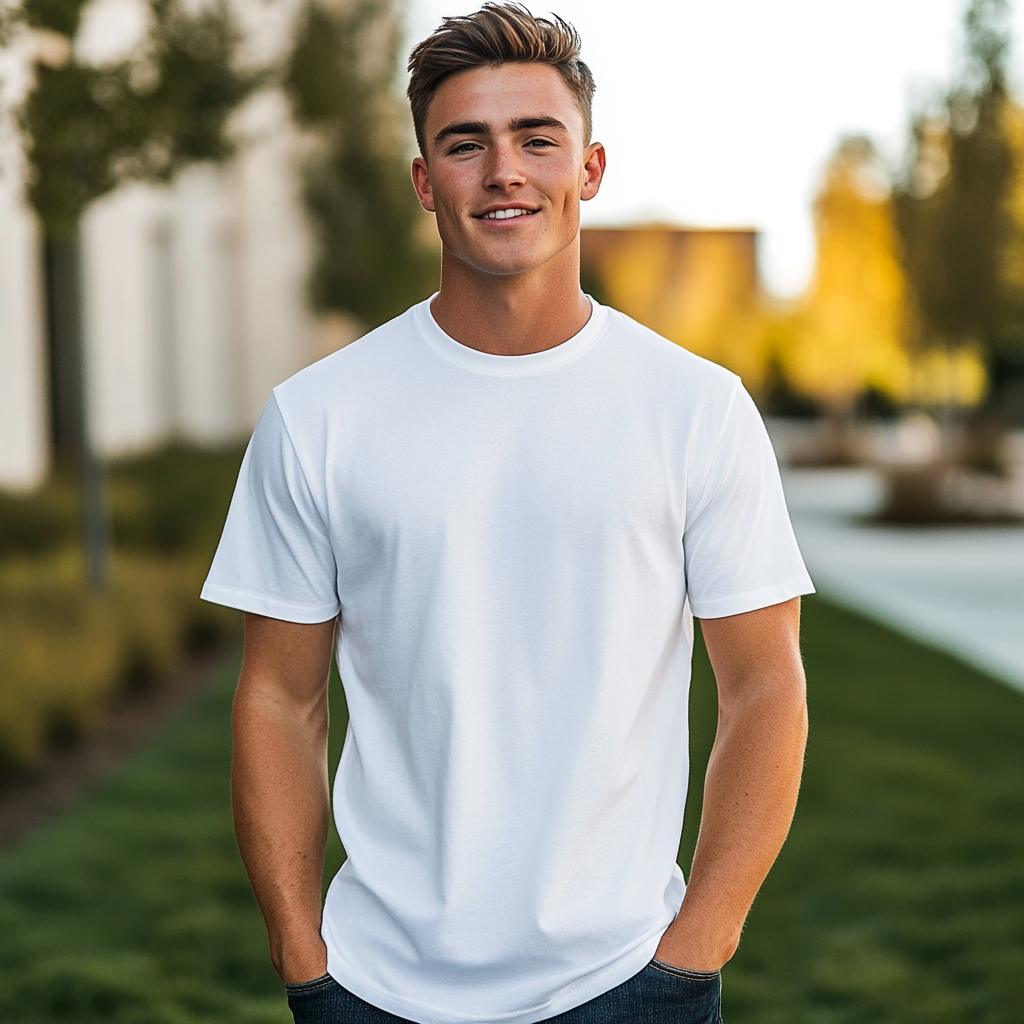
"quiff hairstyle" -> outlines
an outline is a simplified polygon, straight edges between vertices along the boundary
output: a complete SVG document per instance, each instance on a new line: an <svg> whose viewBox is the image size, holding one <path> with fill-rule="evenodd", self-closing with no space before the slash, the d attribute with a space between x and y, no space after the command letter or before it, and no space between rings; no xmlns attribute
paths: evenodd
<svg viewBox="0 0 1024 1024"><path fill-rule="evenodd" d="M581 42L578 32L572 25L557 15L551 19L535 17L523 4L487 2L472 15L444 17L441 26L412 50L408 64L411 76L407 91L420 153L427 156L424 126L429 104L440 85L453 74L478 67L495 67L512 63L533 63L551 66L560 74L574 97L583 117L585 142L589 143L592 131L592 102L595 85L590 69L580 58Z"/></svg>

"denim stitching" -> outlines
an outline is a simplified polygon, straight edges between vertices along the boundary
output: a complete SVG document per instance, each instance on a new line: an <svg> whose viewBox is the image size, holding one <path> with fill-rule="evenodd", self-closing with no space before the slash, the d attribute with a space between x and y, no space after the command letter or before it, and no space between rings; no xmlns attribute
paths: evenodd
<svg viewBox="0 0 1024 1024"><path fill-rule="evenodd" d="M318 978L312 979L310 981L299 983L285 984L286 990L291 993L297 993L311 991L328 985L334 981L333 977L328 973Z"/></svg>
<svg viewBox="0 0 1024 1024"><path fill-rule="evenodd" d="M674 976L693 981L711 981L716 979L720 976L720 971L700 971L677 967L653 958L649 965L653 969Z"/></svg>

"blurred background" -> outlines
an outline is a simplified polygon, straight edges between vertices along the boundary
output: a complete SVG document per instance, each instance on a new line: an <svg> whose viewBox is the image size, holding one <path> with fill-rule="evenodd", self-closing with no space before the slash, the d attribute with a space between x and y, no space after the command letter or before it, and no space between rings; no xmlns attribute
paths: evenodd
<svg viewBox="0 0 1024 1024"><path fill-rule="evenodd" d="M566 0L557 11L577 24L598 83L594 133L610 150L606 186L584 210L582 269L585 289L681 345L738 373L759 404L776 448L800 543L821 595L807 603L806 649L814 725L802 808L725 984L730 1021L1024 1021L1024 368L1024 54L1024 6L1004 0L863 0L859 4ZM413 141L404 94L404 55L441 20L476 5L407 0L0 0L0 1016L6 1021L287 1021L257 916L232 844L226 794L226 719L240 627L235 614L198 601L245 443L272 386L428 296L437 286L440 241L407 181ZM696 782L715 729L713 679L698 648L693 696ZM700 810L696 783L680 853L686 868ZM334 757L344 736L344 695L334 687Z"/></svg>

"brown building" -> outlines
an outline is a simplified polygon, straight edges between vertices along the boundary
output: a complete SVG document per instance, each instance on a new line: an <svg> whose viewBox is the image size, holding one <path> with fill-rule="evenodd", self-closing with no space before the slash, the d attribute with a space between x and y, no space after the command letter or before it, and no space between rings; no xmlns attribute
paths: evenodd
<svg viewBox="0 0 1024 1024"><path fill-rule="evenodd" d="M618 228L587 228L581 232L582 279L586 288L599 298L685 348L729 367L755 386L763 369L762 307L757 264L757 232L752 229L697 229L655 224Z"/></svg>

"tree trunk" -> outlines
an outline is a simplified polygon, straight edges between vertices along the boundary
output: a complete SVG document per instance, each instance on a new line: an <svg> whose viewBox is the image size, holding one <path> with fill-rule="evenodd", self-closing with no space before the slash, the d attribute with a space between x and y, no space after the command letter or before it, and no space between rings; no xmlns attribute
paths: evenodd
<svg viewBox="0 0 1024 1024"><path fill-rule="evenodd" d="M77 230L68 235L48 238L45 245L47 306L50 359L52 426L55 452L58 460L77 467L81 483L83 526L87 585L95 592L107 589L109 532L103 470L94 452L89 426L87 378L81 296L81 268L79 235Z"/></svg>

